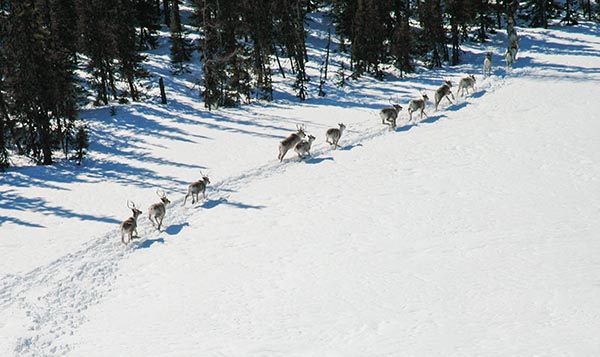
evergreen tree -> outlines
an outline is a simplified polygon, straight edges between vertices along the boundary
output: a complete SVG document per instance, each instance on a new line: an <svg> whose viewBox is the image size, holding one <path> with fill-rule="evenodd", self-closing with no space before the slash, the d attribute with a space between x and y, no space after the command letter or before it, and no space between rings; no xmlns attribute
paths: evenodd
<svg viewBox="0 0 600 357"><path fill-rule="evenodd" d="M10 129L10 120L8 112L8 106L5 97L4 79L6 76L6 71L7 65L5 59L5 49L4 40L6 31L7 17L7 4L2 3L0 6L0 171L4 171L10 165L7 140Z"/></svg>
<svg viewBox="0 0 600 357"><path fill-rule="evenodd" d="M135 26L139 28L138 41L138 48L143 49L153 49L157 47L158 43L157 36L157 32L160 28L158 17L159 10L155 1L153 0L134 0L135 12Z"/></svg>
<svg viewBox="0 0 600 357"><path fill-rule="evenodd" d="M171 6L170 4L172 0L164 0L162 1L163 5L163 8L164 22L167 27L170 27L171 25L171 14L170 12Z"/></svg>
<svg viewBox="0 0 600 357"><path fill-rule="evenodd" d="M97 91L96 104L108 105L110 99L117 100L120 95L130 95L132 100L136 101L140 99L140 93L136 84L139 79L146 77L147 73L141 65L145 58L140 54L136 45L135 11L132 0L76 0L76 9L78 17L79 48L82 53L88 57L87 70L92 76L90 86ZM120 79L127 85L128 91L120 93L117 86Z"/></svg>
<svg viewBox="0 0 600 357"><path fill-rule="evenodd" d="M380 12L384 12L380 7L387 2L383 2L376 0L358 0L357 11L354 18L354 36L352 39L352 60L354 64L355 76L359 76L365 72L370 72L381 78L379 70L379 65L385 55L385 50L386 32L384 26L384 22L386 19L380 16Z"/></svg>
<svg viewBox="0 0 600 357"><path fill-rule="evenodd" d="M475 22L479 27L477 34L477 38L481 43L485 42L489 38L487 34L489 32L493 32L494 21L492 17L493 6L489 0L474 0L473 3L475 11Z"/></svg>
<svg viewBox="0 0 600 357"><path fill-rule="evenodd" d="M71 134L72 122L77 118L76 104L77 92L80 91L74 73L76 69L76 31L74 11L75 4L73 0L51 0L48 4L46 18L49 22L50 41L46 44L49 48L49 59L52 63L53 81L49 84L53 99L51 110L55 118L56 126L56 133L65 157L68 153L68 138Z"/></svg>
<svg viewBox="0 0 600 357"><path fill-rule="evenodd" d="M451 63L453 65L457 65L460 60L460 45L462 42L462 33L466 33L469 24L475 21L475 8L473 0L447 0L447 11L450 17L451 37L452 50Z"/></svg>
<svg viewBox="0 0 600 357"><path fill-rule="evenodd" d="M86 156L89 145L89 138L88 129L86 125L81 122L77 127L73 138L72 139L75 152L74 159L76 160L76 164L80 166L82 159Z"/></svg>
<svg viewBox="0 0 600 357"><path fill-rule="evenodd" d="M200 95L204 98L205 106L210 109L225 106L234 106L239 104L244 100L248 100L251 94L250 89L251 76L249 72L251 67L250 58L244 42L237 39L248 36L242 21L244 17L241 11L243 9L238 1L222 0L196 0L195 4L198 18L204 37L201 42L204 78L204 89Z"/></svg>
<svg viewBox="0 0 600 357"><path fill-rule="evenodd" d="M577 18L578 16L576 6L578 5L572 0L565 0L564 7L565 14L561 22L567 25L572 26L578 24L578 20Z"/></svg>
<svg viewBox="0 0 600 357"><path fill-rule="evenodd" d="M441 0L425 0L419 3L419 19L423 27L423 31L421 37L421 41L425 46L426 49L430 54L429 62L431 67L441 67L443 61L448 61L449 57L446 45L447 41L446 33L444 28L443 11Z"/></svg>
<svg viewBox="0 0 600 357"><path fill-rule="evenodd" d="M358 0L331 0L330 4L332 8L332 14L336 30L336 33L340 38L342 45L347 40L354 38L354 28L353 24L358 5ZM345 52L346 48L343 45L340 51Z"/></svg>
<svg viewBox="0 0 600 357"><path fill-rule="evenodd" d="M401 72L401 74L414 71L413 61L414 43L414 39L413 32L410 25L410 17L412 12L410 6L410 0L399 0L395 6L397 10L396 21L393 31L392 29L392 37L390 41L390 53L394 64Z"/></svg>
<svg viewBox="0 0 600 357"><path fill-rule="evenodd" d="M117 99L117 93L115 72L116 44L116 32L113 20L117 17L117 0L76 0L76 8L78 21L79 45L80 50L88 59L86 69L91 75L90 86L97 92L95 104L101 104L108 105L110 98Z"/></svg>
<svg viewBox="0 0 600 357"><path fill-rule="evenodd" d="M171 11L172 17L170 29L171 39L171 45L170 49L171 57L171 63L175 74L179 74L186 71L185 63L190 61L192 52L191 45L186 39L181 20L179 9L179 0L172 0L172 7Z"/></svg>
<svg viewBox="0 0 600 357"><path fill-rule="evenodd" d="M131 20L133 13L131 0L119 0L117 4L117 15L112 24L115 29L118 61L117 69L121 78L126 82L130 96L133 101L139 101L140 97L140 93L136 84L138 80L149 77L148 72L141 66L146 57L140 54L136 46L136 34L135 23ZM123 98L127 93L123 92Z"/></svg>
<svg viewBox="0 0 600 357"><path fill-rule="evenodd" d="M275 21L273 14L277 11L278 2L275 0L266 0L255 3L245 2L242 4L242 12L246 17L246 30L250 35L252 47L250 48L250 52L252 59L252 67L251 71L256 79L253 86L256 97L261 99L272 100L273 96L272 79L272 70L270 64L270 59L275 51L274 25Z"/></svg>
<svg viewBox="0 0 600 357"><path fill-rule="evenodd" d="M529 18L531 27L538 27L547 28L548 26L549 20L556 17L559 11L557 4L550 0L528 0L523 3L523 8L527 17ZM514 0L508 3L507 8L507 16L513 15L514 19L514 14L519 6L519 1Z"/></svg>
<svg viewBox="0 0 600 357"><path fill-rule="evenodd" d="M2 44L2 29L0 29L0 171L4 171L10 165L7 140L9 131L9 120L8 109L4 94L3 78L5 77L4 71L5 65L3 57ZM0 18L2 18L1 14Z"/></svg>
<svg viewBox="0 0 600 357"><path fill-rule="evenodd" d="M56 144L61 133L52 122L59 124L64 115L74 115L74 107L69 100L72 96L72 82L68 82L72 77L72 72L64 66L64 53L69 52L53 39L51 31L51 17L45 16L53 11L40 12L45 8L36 6L35 0L11 0L10 11L3 45L7 62L6 85L10 98L9 115L14 116L27 131L25 149L37 163L47 165L53 162L52 151Z"/></svg>
<svg viewBox="0 0 600 357"><path fill-rule="evenodd" d="M276 42L282 47L289 58L292 65L292 72L297 76L293 86L299 99L305 100L307 96L306 87L310 79L306 73L305 64L308 58L306 53L305 32L304 23L307 10L308 2L304 0L283 0L279 3L280 9L275 19L276 25L275 31L276 33Z"/></svg>

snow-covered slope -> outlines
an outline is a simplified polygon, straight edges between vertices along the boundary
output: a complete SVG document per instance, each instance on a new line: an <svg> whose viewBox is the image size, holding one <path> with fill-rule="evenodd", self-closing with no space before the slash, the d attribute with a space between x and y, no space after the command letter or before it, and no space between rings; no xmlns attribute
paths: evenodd
<svg viewBox="0 0 600 357"><path fill-rule="evenodd" d="M521 49L516 68L507 74L499 61L502 44L468 48L470 63L459 68L381 82L365 80L303 103L288 99L207 113L195 97L197 90L183 80L170 82L170 105L140 104L119 107L113 118L105 107L82 113L91 123L94 141L87 165L13 169L1 176L0 220L0 355L37 356L252 356L495 355L597 355L600 351L600 286L597 274L600 263L600 123L598 119L600 88L600 38L597 27L586 25L548 30L520 29ZM395 132L383 128L376 112L394 96L404 105L423 90L431 94L444 77L457 82L466 71L480 71L481 53L495 50L496 74L487 80L478 75L477 92L450 105L445 102L437 113L429 105L427 118L416 125L408 124L405 111ZM171 199L162 233L153 229L145 214L139 218L141 239L127 247L121 245L117 224L128 216L127 198L143 208L158 200L154 190L161 187ZM277 143L300 123L317 136L312 157L301 163L291 151L282 164L277 161ZM211 177L207 200L196 207L182 205L187 183L200 178L200 170ZM333 151L324 142L324 131L340 122L348 125L339 150ZM165 58L157 55L151 63L159 73Z"/></svg>

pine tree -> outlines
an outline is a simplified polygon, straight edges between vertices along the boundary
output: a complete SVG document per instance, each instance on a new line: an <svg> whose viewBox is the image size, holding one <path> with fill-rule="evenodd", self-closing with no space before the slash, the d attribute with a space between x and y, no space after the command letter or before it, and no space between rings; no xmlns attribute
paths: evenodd
<svg viewBox="0 0 600 357"><path fill-rule="evenodd" d="M116 46L116 35L115 31L114 20L117 16L117 0L76 0L76 9L78 21L79 44L78 48L88 59L86 68L87 72L91 74L90 86L97 92L95 104L101 104L108 105L110 98L117 100L117 93L115 71L115 58L117 57Z"/></svg>
<svg viewBox="0 0 600 357"><path fill-rule="evenodd" d="M369 72L379 76L379 65L385 55L385 49L384 42L386 41L384 23L386 19L380 16L380 7L382 3L376 0L358 0L357 11L354 18L354 36L352 39L352 60L354 64L355 72L355 76L360 76L365 72Z"/></svg>
<svg viewBox="0 0 600 357"><path fill-rule="evenodd" d="M5 58L4 38L7 30L5 25L8 23L7 18L7 4L2 3L0 6L0 171L4 171L10 165L8 149L8 140L10 128L10 120L8 110L8 105L5 98L4 78L6 77L6 70L7 66Z"/></svg>
<svg viewBox="0 0 600 357"><path fill-rule="evenodd" d="M0 171L4 171L8 167L10 166L7 139L9 131L9 120L8 109L7 104L5 100L4 93L3 79L5 76L4 71L5 65L4 61L3 56L2 46L0 45ZM2 29L0 29L0 44L2 43ZM2 18L1 14L0 18Z"/></svg>
<svg viewBox="0 0 600 357"><path fill-rule="evenodd" d="M474 0L473 4L475 11L475 22L479 27L477 37L478 40L483 43L489 38L487 34L489 32L493 33L493 29L494 21L492 18L493 5L491 4L489 0Z"/></svg>
<svg viewBox="0 0 600 357"><path fill-rule="evenodd" d="M446 33L444 28L442 4L440 0L425 0L419 3L419 18L424 30L421 37L421 41L425 46L427 50L431 54L429 60L431 67L441 67L443 61L448 61L449 57L446 45L447 41Z"/></svg>
<svg viewBox="0 0 600 357"><path fill-rule="evenodd" d="M563 23L569 26L572 26L578 24L578 20L577 19L578 15L576 9L576 4L572 1L574 0L565 0L564 7L565 15L561 21Z"/></svg>
<svg viewBox="0 0 600 357"><path fill-rule="evenodd" d="M170 29L171 37L171 45L170 49L171 57L171 62L174 74L179 74L186 71L185 63L190 61L192 52L191 45L186 39L181 20L179 8L179 0L172 0L172 7L171 11L172 17Z"/></svg>
<svg viewBox="0 0 600 357"><path fill-rule="evenodd" d="M279 3L280 9L275 19L277 25L275 30L276 34L276 41L284 50L290 59L292 66L292 71L295 75L296 79L293 86L296 91L296 96L302 100L305 100L307 96L307 84L310 80L306 72L305 64L307 60L304 23L307 10L308 2L301 0L284 0Z"/></svg>
<svg viewBox="0 0 600 357"><path fill-rule="evenodd" d="M77 93L80 92L74 73L76 69L76 30L74 12L75 5L73 0L53 0L48 3L46 19L50 22L48 27L50 34L50 42L46 44L49 48L49 60L54 64L51 70L53 74L53 81L49 84L53 99L51 108L56 124L56 133L65 157L68 153L68 138L71 134L72 123L77 117L76 103Z"/></svg>
<svg viewBox="0 0 600 357"><path fill-rule="evenodd" d="M251 67L249 52L243 41L238 41L238 38L249 36L242 23L243 16L239 2L224 0L196 0L195 5L197 14L204 37L201 42L204 78L204 88L200 95L204 98L205 106L210 109L224 106L228 107L238 105L244 100L248 100L250 96L250 86L251 76L249 72Z"/></svg>
<svg viewBox="0 0 600 357"><path fill-rule="evenodd" d="M132 0L76 0L76 7L78 18L79 46L81 52L88 57L87 70L92 76L90 86L98 92L95 104L101 104L108 105L110 99L117 100L121 94L123 101L128 94L134 102L140 99L140 93L136 83L142 78L146 77L147 73L142 66L145 57L140 54L136 45L137 41L135 23L135 11ZM124 81L129 90L119 93L119 80Z"/></svg>
<svg viewBox="0 0 600 357"><path fill-rule="evenodd" d="M76 164L80 165L84 157L86 156L89 145L89 140L88 127L83 123L78 124L73 138L72 139L73 143L73 147L75 151L74 159L76 160Z"/></svg>
<svg viewBox="0 0 600 357"><path fill-rule="evenodd" d="M395 6L399 9L397 16L397 21L392 32L392 37L390 41L390 53L394 64L401 72L401 74L414 71L413 59L414 43L414 39L413 32L410 26L410 17L412 12L410 6L410 0L401 1Z"/></svg>
<svg viewBox="0 0 600 357"><path fill-rule="evenodd" d="M167 27L170 27L171 25L171 14L170 12L171 6L170 4L172 0L164 0L162 1L163 5L163 8L164 22Z"/></svg>
<svg viewBox="0 0 600 357"><path fill-rule="evenodd" d="M6 83L7 91L11 97L10 101L9 114L15 117L27 131L25 149L38 164L48 165L53 162L52 151L62 133L57 133L52 121L60 123L62 115L71 115L75 108L68 103L71 95L69 80L73 76L63 64L64 55L68 50L60 47L58 43L54 42L50 31L52 27L46 14L39 11L44 7L36 7L35 0L11 0L10 5L10 14L7 25L4 47L7 62Z"/></svg>
<svg viewBox="0 0 600 357"><path fill-rule="evenodd" d="M136 33L135 24L132 20L133 14L131 3L132 0L119 0L117 7L117 15L112 24L116 35L117 56L118 62L117 69L121 77L126 83L128 87L130 96L133 101L140 101L140 94L137 83L140 79L149 77L147 70L143 68L142 64L146 57L140 54L136 46ZM127 93L123 92L123 98Z"/></svg>
<svg viewBox="0 0 600 357"><path fill-rule="evenodd" d="M553 0L531 0L523 2L523 8L530 20L530 27L538 27L547 28L548 26L549 20L556 17L558 13L558 6ZM513 17L516 11L519 6L519 2L515 0L507 3L507 17L512 15Z"/></svg>
<svg viewBox="0 0 600 357"><path fill-rule="evenodd" d="M331 0L330 2L332 9L333 20L335 25L336 33L340 38L342 45L340 49L342 52L346 52L346 48L343 44L348 40L354 38L354 28L353 24L354 20L354 15L356 14L358 6L358 0Z"/></svg>
<svg viewBox="0 0 600 357"><path fill-rule="evenodd" d="M255 80L253 92L258 99L272 100L273 96L272 79L272 71L270 65L270 59L274 52L275 47L274 26L275 20L273 16L277 9L278 2L274 0L266 0L255 3L245 2L241 4L242 8L242 13L245 14L245 32L249 33L252 45L249 50L252 63L252 67L251 71L256 79Z"/></svg>
<svg viewBox="0 0 600 357"><path fill-rule="evenodd" d="M469 24L474 22L475 16L475 7L472 0L447 0L447 12L450 16L451 36L452 50L451 65L457 65L460 61L460 45L462 42L462 38L461 34L467 32L466 30Z"/></svg>
<svg viewBox="0 0 600 357"><path fill-rule="evenodd" d="M153 0L134 0L135 12L135 26L139 28L138 41L138 48L143 49L154 49L158 46L157 32L160 28L158 21L158 17L159 11L156 2Z"/></svg>

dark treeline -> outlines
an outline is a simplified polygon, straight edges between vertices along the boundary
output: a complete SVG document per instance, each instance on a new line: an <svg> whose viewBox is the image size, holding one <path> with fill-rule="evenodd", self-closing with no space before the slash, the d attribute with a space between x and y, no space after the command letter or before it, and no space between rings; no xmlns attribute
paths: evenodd
<svg viewBox="0 0 600 357"><path fill-rule="evenodd" d="M170 50L173 75L187 72L194 51L199 51L202 68L200 97L208 109L238 105L254 99L272 100L273 96L272 77L275 73L292 78L297 96L303 100L308 96L306 65L308 59L305 41L309 14L320 8L333 23L333 34L342 43L336 50L348 53L351 63L338 69L338 84L345 83L347 69L353 79L367 74L383 80L385 66L393 66L405 73L413 71L417 61L432 68L460 63L461 45L465 40L485 42L489 34L506 25L507 18L535 27L547 27L550 20L558 19L567 24L576 24L579 19L598 19L598 8L588 0L567 0L562 6L551 0L527 0L520 3L513 0L261 0L254 2L234 0L188 0L184 3L194 12L182 17L180 0L0 0L0 170L9 166L9 153L13 152L30 157L37 164L51 164L59 150L67 157L80 161L87 146L87 128L77 120L78 107L91 95L96 105L142 100L144 96L139 82L149 76L143 66L145 56L141 53L158 45L158 31L162 27L170 31ZM199 32L200 40L194 44L187 38L186 28ZM318 95L324 95L322 77Z"/></svg>

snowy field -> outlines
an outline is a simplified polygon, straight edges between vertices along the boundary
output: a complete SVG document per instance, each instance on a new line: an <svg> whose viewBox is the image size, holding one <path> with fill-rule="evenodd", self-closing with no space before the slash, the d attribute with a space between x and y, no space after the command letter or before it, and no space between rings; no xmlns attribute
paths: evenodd
<svg viewBox="0 0 600 357"><path fill-rule="evenodd" d="M507 73L500 58L507 41L501 33L485 46L466 46L465 65L378 82L366 78L342 88L328 86L328 96L298 103L279 77L277 101L208 112L198 100L192 76L167 80L170 105L143 103L117 107L117 116L110 116L108 107L82 111L91 128L92 144L89 157L82 168L63 162L51 167L20 167L0 175L0 356L524 356L600 356L600 68L600 28L586 23L573 28L518 29L522 45L515 68ZM426 119L411 125L404 110L394 132L382 126L377 112L393 97L403 105L424 91L430 96L444 78L457 82L466 73L477 74L476 93L442 104L436 113L430 102ZM276 159L278 142L302 123L316 137L311 158L302 162L290 151L282 164ZM125 207L130 198L145 212L139 219L140 239L127 246L121 245L118 224L132 213ZM170 201L163 230L159 232L148 222L147 207L157 201L156 188L165 190ZM207 200L197 205L182 205L188 183L200 178L200 170L211 177ZM166 75L168 68L167 44L149 56L152 73ZM334 152L325 142L325 130L343 121L348 128ZM486 80L481 75L482 53L494 51L494 75ZM313 66L324 54L311 51ZM325 33L314 30L311 41Z"/></svg>

